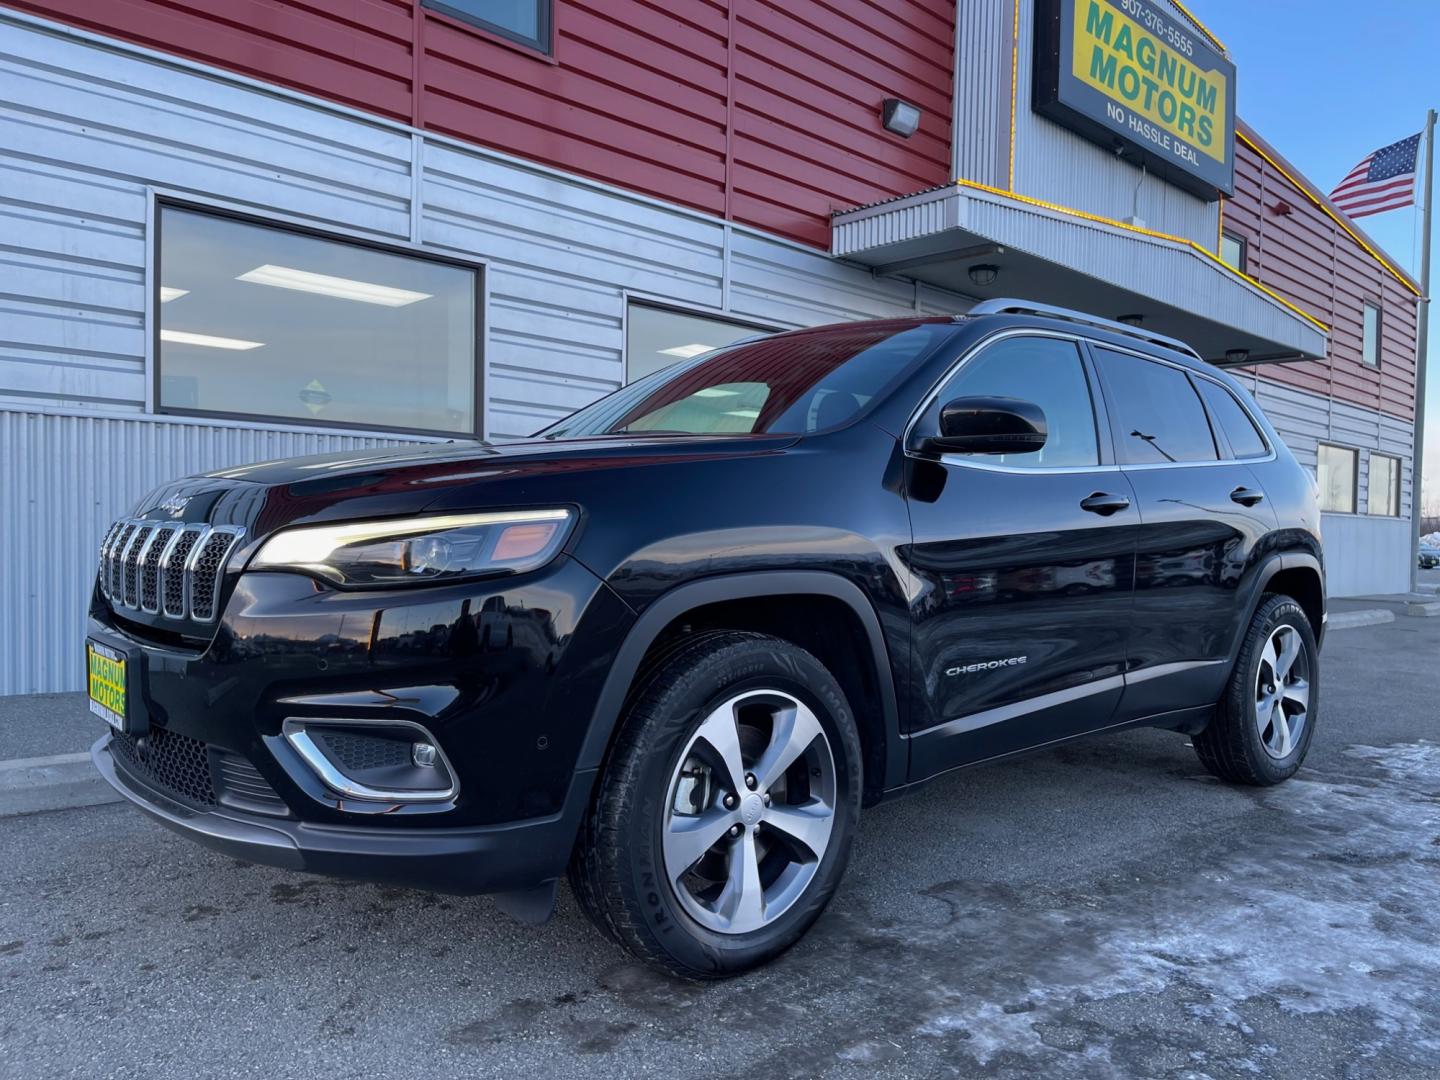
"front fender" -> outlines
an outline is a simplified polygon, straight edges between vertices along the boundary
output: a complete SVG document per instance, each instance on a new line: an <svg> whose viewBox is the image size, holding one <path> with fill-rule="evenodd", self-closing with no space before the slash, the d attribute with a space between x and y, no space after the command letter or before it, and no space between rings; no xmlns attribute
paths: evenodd
<svg viewBox="0 0 1440 1080"><path fill-rule="evenodd" d="M577 762L577 770L600 770L627 698L646 653L667 626L690 611L720 602L775 596L823 596L844 602L855 614L865 632L881 698L885 744L884 789L904 784L908 768L907 747L900 735L899 710L889 649L875 607L857 585L836 574L819 571L759 571L750 573L712 577L672 588L651 602L638 617L615 656L593 710L590 725Z"/></svg>

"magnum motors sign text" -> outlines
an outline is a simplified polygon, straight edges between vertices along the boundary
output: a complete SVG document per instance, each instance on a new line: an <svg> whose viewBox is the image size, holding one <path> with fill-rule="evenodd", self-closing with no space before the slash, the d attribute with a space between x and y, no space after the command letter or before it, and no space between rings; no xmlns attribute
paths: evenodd
<svg viewBox="0 0 1440 1080"><path fill-rule="evenodd" d="M1033 106L1038 112L1131 159L1141 161L1168 180L1209 200L1233 192L1235 67L1205 39L1176 16L1145 0L1037 0Z"/></svg>

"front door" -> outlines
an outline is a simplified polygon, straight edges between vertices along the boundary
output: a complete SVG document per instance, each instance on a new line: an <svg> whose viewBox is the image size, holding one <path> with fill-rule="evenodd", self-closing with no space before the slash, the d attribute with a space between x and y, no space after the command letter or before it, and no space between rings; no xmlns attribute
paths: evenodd
<svg viewBox="0 0 1440 1080"><path fill-rule="evenodd" d="M917 778L948 768L1061 739L1108 724L1123 690L1138 518L1131 486L1113 461L1101 403L1089 365L1077 342L1064 336L1021 334L997 339L966 360L919 419L909 438L907 497L914 537L906 557L916 583L912 600L914 671L911 772ZM1041 406L1047 420L1048 440L1040 452L1004 456L948 454L933 460L914 454L919 439L938 430L939 407L954 398L980 395L1019 398Z"/></svg>

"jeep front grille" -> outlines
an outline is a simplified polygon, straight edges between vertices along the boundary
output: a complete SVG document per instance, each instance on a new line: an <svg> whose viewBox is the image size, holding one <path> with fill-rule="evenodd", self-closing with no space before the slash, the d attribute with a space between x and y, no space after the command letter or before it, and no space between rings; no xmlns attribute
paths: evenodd
<svg viewBox="0 0 1440 1080"><path fill-rule="evenodd" d="M221 578L228 559L244 532L242 528L138 519L116 521L107 534L100 551L99 583L102 592L114 608L121 607L178 620L213 621L216 617Z"/></svg>

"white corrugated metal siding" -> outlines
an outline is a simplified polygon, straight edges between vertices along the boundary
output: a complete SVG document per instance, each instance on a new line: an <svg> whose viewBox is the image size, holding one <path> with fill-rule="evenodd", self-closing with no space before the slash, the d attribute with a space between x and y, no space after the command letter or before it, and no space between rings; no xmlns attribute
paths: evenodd
<svg viewBox="0 0 1440 1080"><path fill-rule="evenodd" d="M965 299L899 279L876 280L869 270L747 228L375 118L193 64L0 11L0 147L0 232L8 254L0 262L0 624L10 640L0 654L0 694L76 688L81 674L75 658L98 540L105 525L163 479L257 459L405 441L398 438L145 415L147 219L153 190L216 201L268 218L281 217L475 257L486 262L485 388L487 436L520 437L614 389L623 381L623 321L627 296L653 298L782 326L966 307Z"/></svg>
<svg viewBox="0 0 1440 1080"><path fill-rule="evenodd" d="M0 693L24 693L80 688L79 649L100 540L111 521L130 512L143 493L178 474L209 471L243 463L300 455L415 442L409 439L212 424L168 418L0 409L0 461L4 465L0 490L0 625L5 628L0 656Z"/></svg>
<svg viewBox="0 0 1440 1080"><path fill-rule="evenodd" d="M1007 187L1009 178L1010 117L1012 62L1013 0L965 0L957 5L957 68L955 77L954 152L955 176L999 187Z"/></svg>
<svg viewBox="0 0 1440 1080"><path fill-rule="evenodd" d="M1323 513L1322 518L1328 593L1338 597L1403 592L1409 589L1413 429L1402 420L1265 379L1253 373L1243 379L1298 461L1314 474L1319 441L1358 449L1357 510L1367 507L1370 450L1398 457L1401 463L1400 517L1391 518L1358 514Z"/></svg>

